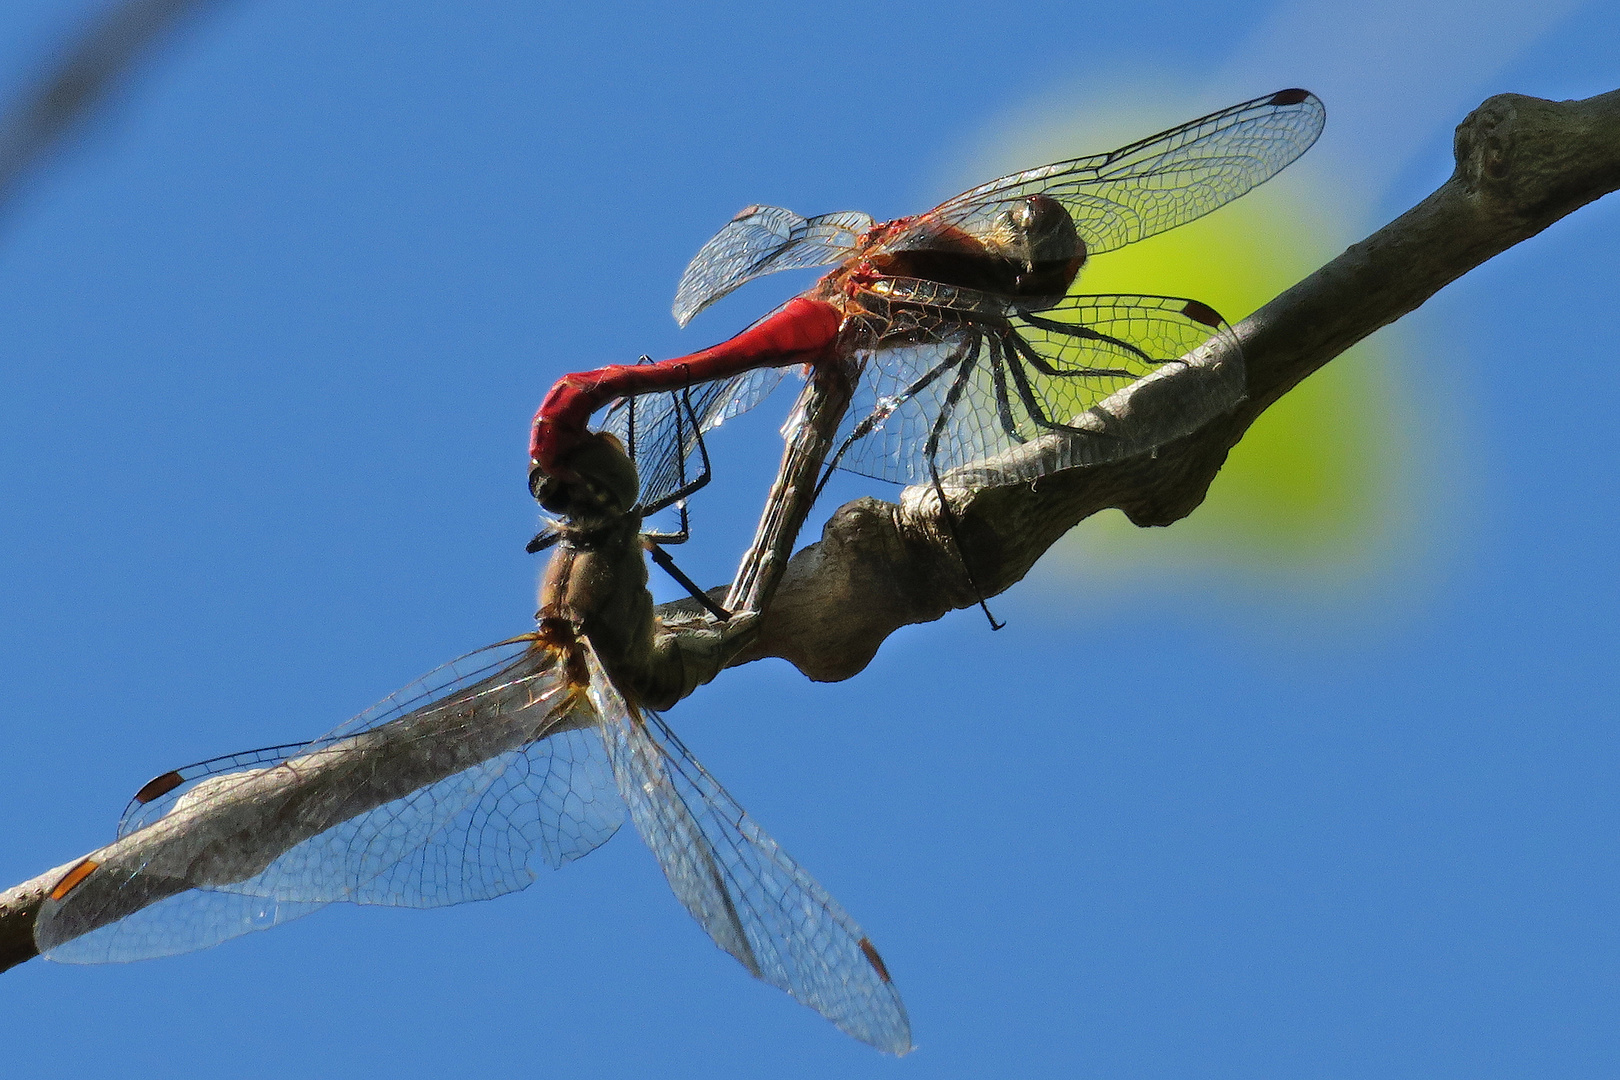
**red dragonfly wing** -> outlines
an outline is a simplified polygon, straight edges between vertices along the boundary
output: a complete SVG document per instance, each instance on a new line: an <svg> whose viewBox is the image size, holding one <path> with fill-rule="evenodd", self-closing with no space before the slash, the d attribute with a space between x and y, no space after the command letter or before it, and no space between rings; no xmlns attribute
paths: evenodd
<svg viewBox="0 0 1620 1080"><path fill-rule="evenodd" d="M851 255L860 236L875 224L868 214L852 211L825 214L807 219L784 208L757 205L746 207L702 247L687 267L678 286L672 310L678 325L685 326L696 313L750 280L778 271L811 268L841 261Z"/></svg>
<svg viewBox="0 0 1620 1080"><path fill-rule="evenodd" d="M1033 194L1045 194L1063 204L1091 255L1115 249L1202 217L1272 177L1312 146L1323 128L1326 112L1320 100L1305 90L1285 90L1224 109L1110 152L1060 162L1006 176L971 189L919 217L919 225L889 243L893 248L928 244L929 226L944 223L975 234L992 228L1002 213Z"/></svg>
<svg viewBox="0 0 1620 1080"><path fill-rule="evenodd" d="M603 723L603 738L632 821L659 861L676 896L716 943L756 976L816 1010L848 1034L886 1052L902 1054L911 1049L909 1021L901 999L871 941L846 911L768 836L694 758L658 715L631 707L608 681L593 653L587 655L592 674L590 694Z"/></svg>
<svg viewBox="0 0 1620 1080"><path fill-rule="evenodd" d="M694 464L691 459L702 435L754 407L780 383L787 373L787 368L760 368L727 378L694 385L683 391L650 393L617 400L603 416L602 430L613 432L629 451L641 481L640 504L645 513L660 509L682 497L702 473L702 462Z"/></svg>
<svg viewBox="0 0 1620 1080"><path fill-rule="evenodd" d="M983 461L1013 478L1030 479L1064 468L1108 462L1141 453L1192 431L1244 398L1242 357L1227 325L1207 305L1181 298L1134 295L1075 295L1041 311L1011 310L1005 298L913 279L892 279L863 297L862 306L888 312L874 316L861 349L862 371L835 464L850 471L906 484L921 483L952 468ZM1190 361L1201 366L1203 394L1170 414L1119 417L1100 407L1110 395L1154 373L1186 368Z"/></svg>
<svg viewBox="0 0 1620 1080"><path fill-rule="evenodd" d="M553 655L525 638L472 653L426 676L319 740L217 759L161 776L144 787L120 824L120 840L92 855L64 879L40 910L35 932L40 951L52 960L87 963L132 960L190 951L299 917L334 901L424 907L488 898L526 887L535 877L536 856L555 867L593 850L615 832L624 815L589 708L581 711Z"/></svg>

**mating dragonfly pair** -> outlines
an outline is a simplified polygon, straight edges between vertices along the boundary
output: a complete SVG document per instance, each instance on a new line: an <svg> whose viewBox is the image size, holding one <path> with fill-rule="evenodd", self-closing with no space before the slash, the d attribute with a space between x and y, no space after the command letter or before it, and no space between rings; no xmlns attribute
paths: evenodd
<svg viewBox="0 0 1620 1080"><path fill-rule="evenodd" d="M1008 480L1137 455L1190 432L1243 397L1242 359L1227 325L1205 304L1185 298L1070 293L1089 259L1202 216L1267 180L1311 146L1324 124L1323 105L1305 90L1286 90L1234 106L1108 153L1061 162L991 181L921 214L881 224L851 211L806 218L775 207L747 207L698 252L680 283L673 311L680 324L745 282L778 271L837 263L811 289L728 342L682 358L567 375L545 397L531 433L531 490L557 518L536 632L474 653L436 671L318 740L222 757L161 775L139 791L120 823L118 839L66 872L39 909L35 937L43 955L67 962L123 961L190 951L342 901L424 907L484 899L527 887L542 864L558 867L595 849L629 816L681 901L720 947L857 1038L897 1055L911 1048L909 1020L885 965L862 928L739 807L649 707L679 696L651 690L614 613L646 610L641 519L694 493L687 463L709 429L758 403L792 368L839 389L796 468L821 480L834 467L938 489L950 469L986 465ZM1108 410L1108 396L1134 383L1201 364L1215 372L1176 414L1133 426ZM769 587L744 596L743 613L758 614ZM604 406L610 438L587 426Z"/></svg>

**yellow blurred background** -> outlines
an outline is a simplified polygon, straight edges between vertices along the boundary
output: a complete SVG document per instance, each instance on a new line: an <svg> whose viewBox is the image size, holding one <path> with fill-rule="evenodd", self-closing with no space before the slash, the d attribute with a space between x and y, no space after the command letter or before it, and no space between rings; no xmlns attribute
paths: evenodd
<svg viewBox="0 0 1620 1080"><path fill-rule="evenodd" d="M1034 574L1091 588L1110 583L1128 587L1166 574L1230 580L1279 595L1354 598L1359 587L1409 557L1419 535L1415 435L1399 380L1402 334L1389 327L1330 363L1264 413L1232 452L1201 507L1169 528L1136 529L1119 511L1105 511L1081 523L1047 555ZM1206 302L1234 324L1324 264L1367 228L1368 212L1307 154L1277 178L1202 219L1092 260L1083 271L1074 291L1084 293L1132 292L1186 297ZM975 182L1022 168L1111 148L1208 111L1193 103L1178 114L1158 95L1088 95L1085 113L1106 118L1107 130L1087 126L1078 109L1039 104L1011 120L964 161ZM1131 98L1155 102L1152 116L1130 110Z"/></svg>

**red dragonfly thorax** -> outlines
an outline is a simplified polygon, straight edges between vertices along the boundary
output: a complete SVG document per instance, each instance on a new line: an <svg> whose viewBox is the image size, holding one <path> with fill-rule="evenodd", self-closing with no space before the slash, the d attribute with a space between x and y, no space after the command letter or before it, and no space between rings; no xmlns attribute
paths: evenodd
<svg viewBox="0 0 1620 1080"><path fill-rule="evenodd" d="M943 221L933 213L911 216L879 224L862 235L856 255L825 277L820 296L856 298L860 292L887 278L914 278L999 296L1030 299L1063 297L1086 260L1086 249L1067 211L1055 199L1038 194L1029 196L976 232Z"/></svg>

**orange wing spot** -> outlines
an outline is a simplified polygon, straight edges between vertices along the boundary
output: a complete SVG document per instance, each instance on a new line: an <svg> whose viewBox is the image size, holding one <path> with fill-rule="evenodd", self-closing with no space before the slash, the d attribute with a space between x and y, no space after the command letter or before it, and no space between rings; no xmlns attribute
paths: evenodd
<svg viewBox="0 0 1620 1080"><path fill-rule="evenodd" d="M882 959L869 939L864 937L858 942L859 947L869 962L885 983L892 981L885 965Z"/></svg>
<svg viewBox="0 0 1620 1080"><path fill-rule="evenodd" d="M1183 314L1197 322L1213 328L1220 326L1223 321L1221 317L1214 309L1203 303L1195 300L1189 300L1183 308Z"/></svg>
<svg viewBox="0 0 1620 1080"><path fill-rule="evenodd" d="M90 859L85 859L71 869L61 880L49 894L49 899L53 901L59 901L80 884L93 872L97 869L100 864Z"/></svg>
<svg viewBox="0 0 1620 1080"><path fill-rule="evenodd" d="M154 778L142 787L134 796L134 800L142 804L146 804L171 791L182 783L183 779L178 771L172 771Z"/></svg>

